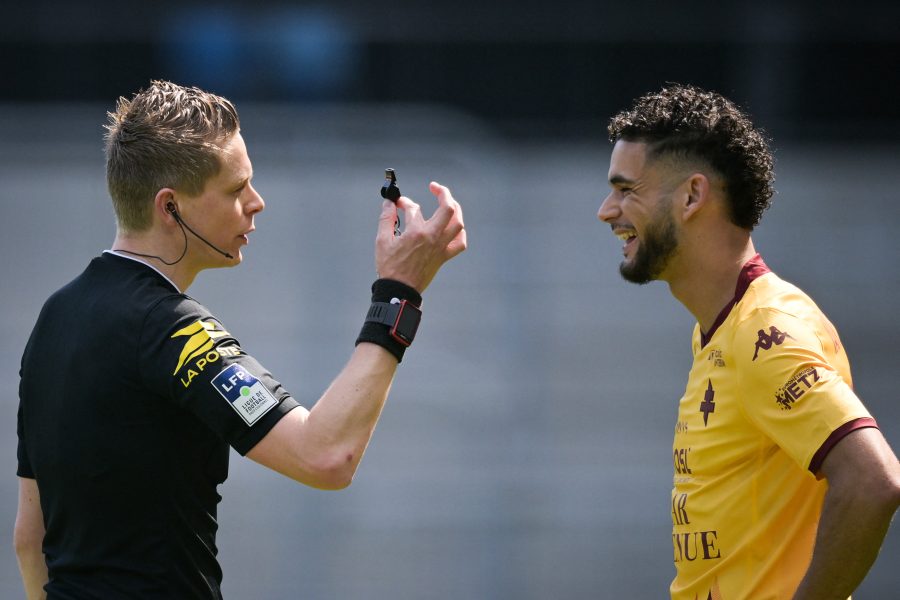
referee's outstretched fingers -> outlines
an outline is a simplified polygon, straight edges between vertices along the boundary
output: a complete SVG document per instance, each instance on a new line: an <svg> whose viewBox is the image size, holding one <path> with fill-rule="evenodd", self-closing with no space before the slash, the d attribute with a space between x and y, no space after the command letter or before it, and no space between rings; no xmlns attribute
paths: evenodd
<svg viewBox="0 0 900 600"><path fill-rule="evenodd" d="M401 281L423 293L443 264L466 249L466 240L461 209L447 188L433 182L428 186L439 202L433 215L426 220L423 216L419 205L407 197L401 196L394 206L383 205L376 244L375 254L376 270L380 277ZM394 236L394 223L401 210L403 214L404 226L403 235Z"/></svg>
<svg viewBox="0 0 900 600"><path fill-rule="evenodd" d="M439 206L432 218L440 233L438 238L446 245L449 259L466 249L466 236L463 217L462 207L453 197L448 188L436 182L431 182L429 187L431 192L436 196Z"/></svg>

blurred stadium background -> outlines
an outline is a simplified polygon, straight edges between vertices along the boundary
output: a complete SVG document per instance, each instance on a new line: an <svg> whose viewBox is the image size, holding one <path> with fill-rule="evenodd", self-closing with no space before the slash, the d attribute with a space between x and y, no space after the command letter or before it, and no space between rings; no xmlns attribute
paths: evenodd
<svg viewBox="0 0 900 600"><path fill-rule="evenodd" d="M6 10L0 26L0 202L7 226L0 240L3 315L0 319L0 376L12 389L2 406L0 512L6 523L0 555L0 598L21 596L11 537L16 500L15 421L19 357L44 298L79 272L115 235L105 186L101 134L106 110L156 77L204 87L236 100L256 173L255 184L268 202L240 269L205 273L190 290L307 406L312 405L348 356L367 305L382 168L395 167L403 192L429 207L428 180L449 184L464 207L471 248L443 271L428 291L420 336L401 368L387 408L353 487L335 494L301 488L234 454L220 512L219 547L227 599L547 599L664 597L673 572L669 536L670 452L675 409L689 370L691 318L660 283L638 288L619 280L620 244L594 216L607 188L606 119L631 99L670 80L721 90L745 106L776 140L778 196L754 238L770 267L808 291L836 323L850 355L857 390L900 452L900 406L897 401L900 189L900 4L865 1L828 8L816 2L587 2L391 2L254 2L52 3L38 0ZM857 600L897 597L900 532L895 525Z"/></svg>

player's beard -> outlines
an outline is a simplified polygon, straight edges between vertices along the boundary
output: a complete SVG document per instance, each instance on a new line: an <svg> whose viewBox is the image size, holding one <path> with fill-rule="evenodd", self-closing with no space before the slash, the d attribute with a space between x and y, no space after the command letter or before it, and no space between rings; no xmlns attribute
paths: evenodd
<svg viewBox="0 0 900 600"><path fill-rule="evenodd" d="M623 261L620 265L620 273L625 280L638 284L645 284L659 278L676 252L678 244L678 238L675 223L670 211L671 204L667 198L660 201L655 212L653 221L649 223L639 240L639 246L631 262Z"/></svg>

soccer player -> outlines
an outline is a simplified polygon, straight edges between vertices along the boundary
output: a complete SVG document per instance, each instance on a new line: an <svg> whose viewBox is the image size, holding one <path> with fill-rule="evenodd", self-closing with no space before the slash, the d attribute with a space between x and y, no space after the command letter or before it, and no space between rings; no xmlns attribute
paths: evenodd
<svg viewBox="0 0 900 600"><path fill-rule="evenodd" d="M672 85L643 97L611 119L608 129L613 146L608 175L611 190L597 214L624 243L620 275L634 283L662 280L697 320L692 341L694 361L678 411L673 449L674 479L671 501L672 535L676 575L670 587L671 598L687 600L792 599L846 599L863 579L876 556L900 500L900 465L865 406L854 393L847 356L834 327L805 293L771 272L755 249L750 235L773 196L773 159L764 137L735 105L723 96L688 86Z"/></svg>
<svg viewBox="0 0 900 600"><path fill-rule="evenodd" d="M65 598L220 599L221 571L216 559L217 486L227 478L229 445L242 454L301 483L324 489L341 489L351 482L381 412L399 361L416 333L422 294L442 265L467 247L461 208L445 186L430 184L439 206L429 220L407 197L384 202L376 234L375 265L380 277L372 286L372 304L348 363L311 410L302 407L205 307L185 293L202 269L237 266L265 202L253 186L253 171L234 106L226 98L157 80L111 113L106 142L108 185L117 221L117 234L110 250L93 259L82 274L51 296L42 309L22 358L18 426L19 501L14 538L27 598ZM404 212L405 232L393 235L398 211ZM304 307L312 315L329 303L326 289L321 307Z"/></svg>

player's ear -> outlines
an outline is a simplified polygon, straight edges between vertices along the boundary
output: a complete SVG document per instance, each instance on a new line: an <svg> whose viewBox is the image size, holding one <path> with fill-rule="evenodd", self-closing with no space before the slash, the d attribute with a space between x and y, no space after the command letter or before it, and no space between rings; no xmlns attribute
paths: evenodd
<svg viewBox="0 0 900 600"><path fill-rule="evenodd" d="M682 187L682 194L680 195L682 199L682 216L685 221L689 220L701 211L710 200L710 182L705 174L697 172L689 176L685 181Z"/></svg>

